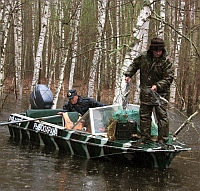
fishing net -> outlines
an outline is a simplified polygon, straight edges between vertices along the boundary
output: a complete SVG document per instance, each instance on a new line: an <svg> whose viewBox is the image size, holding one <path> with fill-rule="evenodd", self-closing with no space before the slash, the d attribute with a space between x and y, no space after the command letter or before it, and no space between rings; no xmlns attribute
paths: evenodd
<svg viewBox="0 0 200 191"><path fill-rule="evenodd" d="M130 104L125 111L123 108L119 108L119 110L115 112L113 112L112 116L113 120L118 121L120 123L126 123L134 121L136 121L137 125L137 131L140 132L140 122L139 107L135 105L130 106L132 105ZM151 132L152 137L153 136L157 136L158 134L158 127L152 114Z"/></svg>

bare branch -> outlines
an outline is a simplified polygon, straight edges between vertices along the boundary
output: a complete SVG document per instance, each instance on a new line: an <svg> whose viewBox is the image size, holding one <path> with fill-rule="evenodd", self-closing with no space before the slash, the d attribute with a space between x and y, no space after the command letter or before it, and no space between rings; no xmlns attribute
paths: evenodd
<svg viewBox="0 0 200 191"><path fill-rule="evenodd" d="M198 103L198 107L196 111L190 116L189 117L187 120L185 120L183 124L178 128L174 134L174 136L177 136L180 131L195 117L199 114L200 110L200 95L199 97L198 100L199 98Z"/></svg>
<svg viewBox="0 0 200 191"><path fill-rule="evenodd" d="M172 24L170 24L164 20L157 14L152 10L152 14L153 13L157 16L153 17L155 16L151 16L151 18L161 22L166 25L170 27L172 29L178 34L183 37L190 42L196 51L196 52L199 58L200 56L200 51L199 53L198 49L191 39L185 35L181 33L177 30L176 30Z"/></svg>

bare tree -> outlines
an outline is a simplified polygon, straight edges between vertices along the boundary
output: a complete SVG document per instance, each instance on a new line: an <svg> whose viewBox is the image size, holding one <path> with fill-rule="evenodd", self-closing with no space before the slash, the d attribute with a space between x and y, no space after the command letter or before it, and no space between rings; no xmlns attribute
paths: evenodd
<svg viewBox="0 0 200 191"><path fill-rule="evenodd" d="M98 0L98 29L97 40L94 53L92 64L90 68L90 74L88 88L88 95L89 97L93 97L94 95L94 84L96 73L98 68L98 64L100 61L102 50L103 47L101 47L101 39L103 39L104 33L105 18L106 12L106 8L107 0Z"/></svg>
<svg viewBox="0 0 200 191"><path fill-rule="evenodd" d="M78 29L81 12L82 2L82 0L78 2L78 4L75 3L74 7L75 7L71 13L72 20L71 21L69 24L70 24L69 41L68 40L69 45L73 40L74 42L74 47L72 55L72 60L70 74L69 80L69 84L68 88L71 89L72 89L73 84L74 72L77 56L78 42ZM59 94L63 83L64 75L65 68L69 54L69 50L68 48L65 52L65 53L59 72L59 79L57 87L55 91L53 104L52 108L56 108L57 103ZM73 3L71 6L73 7Z"/></svg>
<svg viewBox="0 0 200 191"><path fill-rule="evenodd" d="M175 13L174 11L175 17L172 18L174 23L177 23L177 27L178 33L175 33L174 37L174 41L173 43L173 39L170 44L171 44L172 49L171 54L174 55L174 74L174 80L170 90L171 94L170 95L170 101L171 103L175 103L176 87L176 83L178 74L179 60L179 56L181 48L182 39L180 34L184 33L183 32L183 27L184 13L183 9L184 11L185 2L181 1L180 1L179 5L177 6L181 8L176 8ZM175 43L173 47L173 44L175 41L177 43ZM178 3L177 1L176 3Z"/></svg>
<svg viewBox="0 0 200 191"><path fill-rule="evenodd" d="M5 51L7 44L9 28L10 28L10 24L12 16L12 8L11 6L12 0L7 1L7 4L5 4L5 8L3 16L2 14L3 22L3 30L2 30L3 32L1 36L2 40L1 54L0 67L0 96L2 96L3 90L2 86L3 87L4 74L5 70L4 72L5 58Z"/></svg>
<svg viewBox="0 0 200 191"><path fill-rule="evenodd" d="M19 92L19 97L21 100L22 96L22 86L23 88L22 81L22 69L21 65L22 61L22 24L21 19L22 21L21 8L21 2L19 1L15 1L16 5L15 6L15 14L13 14L14 26L14 32L15 50L15 72L16 82L17 88Z"/></svg>
<svg viewBox="0 0 200 191"><path fill-rule="evenodd" d="M74 17L74 25L72 29L73 29L74 45L72 56L71 70L70 71L69 84L68 88L71 89L72 89L73 84L74 72L77 59L78 42L79 27L79 23L81 14L81 9L83 1L84 0L80 0L78 3L77 7L75 8L77 9L76 13L76 17Z"/></svg>
<svg viewBox="0 0 200 191"><path fill-rule="evenodd" d="M2 94L2 87L9 83L9 90L16 90L21 92L20 85L24 83L24 89L27 93L38 83L48 83L55 96L55 102L56 104L62 91L62 95L66 88L76 87L78 91L83 92L88 88L88 96L98 96L98 100L103 99L109 104L115 102L120 103L120 97L124 92L126 85L122 74L137 54L146 49L150 37L157 35L163 38L166 43L166 47L173 59L175 64L175 83L172 85L170 102L175 102L179 107L183 103L190 114L195 110L196 102L199 92L199 55L199 1L193 0L179 0L175 1L171 0L149 1L106 0L90 1L77 0L63 1L59 0L49 1L5 1L1 0L0 8L0 40L1 44L0 77L0 91ZM134 95L134 102L138 104L139 96L138 88L139 86L139 75L133 78L136 88L133 89ZM50 16L48 19L49 7L51 6ZM16 83L10 83L10 79L14 79ZM21 3L21 7L13 6ZM189 95L193 91L193 96ZM82 4L81 8L78 6Z"/></svg>
<svg viewBox="0 0 200 191"><path fill-rule="evenodd" d="M134 33L134 40L133 44L134 44L133 48L130 48L130 51L127 52L121 71L120 79L121 81L116 84L116 89L115 94L114 103L118 103L122 104L122 97L124 94L124 92L126 85L123 74L134 58L140 53L145 50L146 50L148 39L149 19L149 17L151 14L150 4L145 4L142 8L139 15L137 19L137 26L134 30L133 35ZM134 103L138 103L139 101L139 91L137 91L136 90ZM139 74L137 74L136 79L136 86L138 90L139 86ZM151 0L150 3L152 3Z"/></svg>
<svg viewBox="0 0 200 191"><path fill-rule="evenodd" d="M39 73L41 65L42 58L42 54L44 46L45 37L47 29L49 16L49 8L50 4L49 1L45 1L45 4L43 12L43 16L41 22L41 29L39 39L36 55L34 67L34 71L33 76L31 90L32 91L34 87L38 84L39 77Z"/></svg>

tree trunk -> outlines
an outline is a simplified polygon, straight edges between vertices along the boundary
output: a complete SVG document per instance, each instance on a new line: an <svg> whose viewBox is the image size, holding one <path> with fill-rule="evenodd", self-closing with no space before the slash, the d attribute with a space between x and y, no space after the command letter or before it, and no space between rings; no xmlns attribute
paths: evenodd
<svg viewBox="0 0 200 191"><path fill-rule="evenodd" d="M134 45L126 55L125 58L120 74L121 78L121 82L117 81L116 87L114 100L113 103L115 104L117 103L122 104L122 100L125 93L124 91L126 90L126 81L125 83L123 72L127 70L128 66L131 64L132 60L136 57L147 48L148 38L148 34L147 32L149 28L149 18L148 18L151 14L150 6L149 4L145 4L145 5L142 9L137 19L137 28L135 28L133 33L134 35L134 39L135 41L133 43ZM135 91L135 94L134 103L139 103L139 91ZM137 72L136 79L137 79L136 84L136 88L139 89L139 77Z"/></svg>
<svg viewBox="0 0 200 191"><path fill-rule="evenodd" d="M74 73L75 67L77 60L78 44L78 39L79 29L78 25L79 27L79 22L81 14L81 9L83 1L84 0L80 0L82 1L79 1L79 3L77 7L76 18L74 18L74 24L73 29L74 29L73 33L74 39L74 43L73 47L74 47L72 55L72 60L70 74L69 80L69 84L68 88L71 89L72 89L73 85Z"/></svg>
<svg viewBox="0 0 200 191"><path fill-rule="evenodd" d="M70 24L69 40L68 43L70 43L74 40L74 49L72 55L72 60L70 73L68 89L72 89L73 84L74 72L76 62L77 58L78 42L78 33L79 33L78 29L80 17L82 4L82 1L80 1L77 6L75 6L74 12L70 14L75 18L73 18L71 23ZM53 103L55 104L52 107L53 109L56 108L59 94L63 83L64 78L64 74L65 68L67 61L69 52L68 48L65 52L65 57L62 62L59 72L59 79L56 90L55 91ZM73 38L74 36L74 39ZM63 39L64 41L64 38Z"/></svg>
<svg viewBox="0 0 200 191"><path fill-rule="evenodd" d="M10 28L10 24L12 15L11 12L12 12L11 7L12 0L9 0L8 4L6 5L5 6L5 11L3 17L3 30L2 30L4 35L1 36L3 40L2 42L1 51L0 69L0 97L1 97L3 92L3 88L4 84L3 85L4 77L4 72L5 56L5 51L7 44L9 28Z"/></svg>
<svg viewBox="0 0 200 191"><path fill-rule="evenodd" d="M45 37L47 29L48 22L49 16L49 1L45 1L45 5L42 19L41 24L41 29L39 39L36 55L34 67L33 77L32 82L31 91L33 91L33 88L38 84L39 78L39 74L41 67L42 56L44 45Z"/></svg>
<svg viewBox="0 0 200 191"><path fill-rule="evenodd" d="M177 26L177 29L179 33L176 34L175 37L174 41L177 42L174 45L174 51L173 49L174 55L174 80L170 89L170 101L171 103L175 103L175 97L177 89L176 86L176 82L178 75L179 64L180 60L179 59L181 47L182 41L181 35L179 35L183 33L183 29L184 11L185 3L181 1L179 5L176 5L181 8L179 9L177 8L175 13L176 15L176 20L174 20L174 22Z"/></svg>
<svg viewBox="0 0 200 191"><path fill-rule="evenodd" d="M105 23L106 7L107 0L98 0L98 29L97 40L96 44L93 58L92 65L90 69L90 74L88 86L88 97L93 97L94 95L94 87L96 74L98 67L98 63L100 62L101 50L102 49L101 44L101 39L103 39L104 33L103 31Z"/></svg>
<svg viewBox="0 0 200 191"><path fill-rule="evenodd" d="M166 13L165 11L166 9L165 8L166 0L161 0L160 3L160 16L162 21L165 21L165 17ZM165 26L164 22L160 22L160 28L158 32L158 36L163 39L164 39L164 26Z"/></svg>
<svg viewBox="0 0 200 191"><path fill-rule="evenodd" d="M15 50L15 72L16 82L17 88L19 92L19 97L21 100L22 96L22 86L23 88L22 81L22 69L21 65L22 61L22 26L21 5L20 7L21 2L19 1L17 1L15 10L16 12L13 19L14 21L14 32Z"/></svg>

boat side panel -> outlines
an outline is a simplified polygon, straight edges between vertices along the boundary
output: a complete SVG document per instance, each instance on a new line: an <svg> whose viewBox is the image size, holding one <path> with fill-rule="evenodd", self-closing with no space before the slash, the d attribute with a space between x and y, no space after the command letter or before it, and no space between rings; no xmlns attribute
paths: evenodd
<svg viewBox="0 0 200 191"><path fill-rule="evenodd" d="M30 131L30 142L36 144L40 145L40 141L41 143L40 139L39 134L33 131Z"/></svg>
<svg viewBox="0 0 200 191"><path fill-rule="evenodd" d="M101 139L91 138L86 142L90 143L91 144L87 144L87 146L88 152L91 158L99 157L100 156L104 156L103 147L103 145L101 143Z"/></svg>
<svg viewBox="0 0 200 191"><path fill-rule="evenodd" d="M27 130L21 129L22 140L30 140L30 136L29 138L30 135Z"/></svg>
<svg viewBox="0 0 200 191"><path fill-rule="evenodd" d="M65 152L71 154L72 154L70 147L70 145L69 145L67 140L66 142L66 140L59 137L54 137L54 139L56 143L58 146L58 147L61 152Z"/></svg>
<svg viewBox="0 0 200 191"><path fill-rule="evenodd" d="M42 134L40 134L42 141L43 141L45 146L51 149L55 150L57 145L56 146L54 142L51 138L51 137L45 134L40 133Z"/></svg>
<svg viewBox="0 0 200 191"><path fill-rule="evenodd" d="M57 115L58 112L63 111L62 109L31 109L26 111L26 116L33 118L47 117L50 116ZM62 126L62 118L58 116L59 117L55 118L44 119L44 121L54 124L56 124Z"/></svg>
<svg viewBox="0 0 200 191"><path fill-rule="evenodd" d="M106 157L114 160L118 163L119 162L125 161L137 166L151 167L168 168L173 158L180 152L183 147L178 145L172 145L164 150L154 150L153 146L151 147L147 145L141 148L134 147L133 141L127 140L121 140L109 141L108 138L98 135L93 135L89 133L83 131L67 130L63 127L42 121L37 120L35 121L23 122L16 124L10 124L9 129L11 136L17 139L30 139L30 141L39 145L43 143L48 147L53 148L53 149L58 148L67 152L73 155L81 156L87 158L91 158ZM15 120L32 119L25 116L18 115L16 114L11 117ZM179 151L175 149L181 150Z"/></svg>
<svg viewBox="0 0 200 191"><path fill-rule="evenodd" d="M72 133L70 137L70 143L72 148L75 155L78 155L86 158L90 158L88 154L87 147L86 149L86 144L83 143L87 141L87 136L83 134L80 134L76 132L77 133Z"/></svg>
<svg viewBox="0 0 200 191"><path fill-rule="evenodd" d="M14 139L16 140L20 140L21 138L21 134L20 129L17 128L13 128Z"/></svg>

